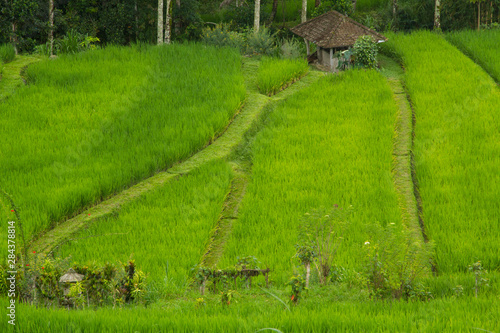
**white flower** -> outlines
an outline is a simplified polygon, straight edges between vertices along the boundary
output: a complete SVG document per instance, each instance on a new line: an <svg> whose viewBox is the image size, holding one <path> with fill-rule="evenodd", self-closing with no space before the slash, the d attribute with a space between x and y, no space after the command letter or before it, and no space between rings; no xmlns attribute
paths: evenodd
<svg viewBox="0 0 500 333"><path fill-rule="evenodd" d="M365 245L369 245L370 243L371 242L367 241L363 244Z"/></svg>

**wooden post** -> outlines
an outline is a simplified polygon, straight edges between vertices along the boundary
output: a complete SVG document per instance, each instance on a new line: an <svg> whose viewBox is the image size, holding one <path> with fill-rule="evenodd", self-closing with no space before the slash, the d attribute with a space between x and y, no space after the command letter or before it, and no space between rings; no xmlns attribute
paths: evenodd
<svg viewBox="0 0 500 333"><path fill-rule="evenodd" d="M203 281L200 286L200 291L201 295L204 295L205 291L206 279L206 277L204 277Z"/></svg>
<svg viewBox="0 0 500 333"><path fill-rule="evenodd" d="M333 48L330 48L330 54L329 52L330 58L330 67L333 72Z"/></svg>
<svg viewBox="0 0 500 333"><path fill-rule="evenodd" d="M307 56L311 55L310 54L310 48L309 41L305 39L304 39L305 41L307 53Z"/></svg>

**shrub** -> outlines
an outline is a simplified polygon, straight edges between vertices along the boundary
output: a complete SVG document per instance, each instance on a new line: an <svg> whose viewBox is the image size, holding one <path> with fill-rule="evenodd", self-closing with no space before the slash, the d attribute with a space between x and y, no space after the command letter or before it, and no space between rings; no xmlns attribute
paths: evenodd
<svg viewBox="0 0 500 333"><path fill-rule="evenodd" d="M204 29L201 37L203 44L219 47L233 47L242 50L244 44L244 40L243 36L239 33L229 30L227 25L222 24L218 24L216 27L212 28L209 27Z"/></svg>
<svg viewBox="0 0 500 333"><path fill-rule="evenodd" d="M270 56L275 52L276 48L274 41L274 36L270 34L269 29L262 27L257 33L250 31L247 36L247 46L246 53L256 55L266 55Z"/></svg>
<svg viewBox="0 0 500 333"><path fill-rule="evenodd" d="M58 49L58 53L67 54L73 54L78 52L81 51L81 44L84 40L84 38L81 34L74 30L71 30L67 32L67 33L63 38L56 43L57 49Z"/></svg>
<svg viewBox="0 0 500 333"><path fill-rule="evenodd" d="M415 238L411 232L403 227L390 223L386 228L382 228L379 224L372 225L373 229L370 233L372 238L364 243L364 248L367 253L366 271L365 272L368 279L368 286L373 297L381 298L392 297L396 299L402 298L407 299L414 298L427 299L432 296L426 291L421 282L423 278L430 274L430 262L433 251L433 243L425 243Z"/></svg>
<svg viewBox="0 0 500 333"><path fill-rule="evenodd" d="M10 61L14 60L15 56L15 52L14 47L10 44L2 44L4 45L0 45L0 58L1 62L6 63L10 62Z"/></svg>
<svg viewBox="0 0 500 333"><path fill-rule="evenodd" d="M50 55L50 49L49 42L45 43L47 44L42 44L35 47L35 52L42 56L46 56L49 57Z"/></svg>
<svg viewBox="0 0 500 333"><path fill-rule="evenodd" d="M301 55L301 49L300 44L297 40L293 39L285 39L278 43L279 52L279 56L282 58L287 59L296 59L300 57Z"/></svg>
<svg viewBox="0 0 500 333"><path fill-rule="evenodd" d="M352 50L355 63L355 66L359 67L363 67L371 69L376 67L378 50L377 44L371 36L362 36L357 39L354 45Z"/></svg>

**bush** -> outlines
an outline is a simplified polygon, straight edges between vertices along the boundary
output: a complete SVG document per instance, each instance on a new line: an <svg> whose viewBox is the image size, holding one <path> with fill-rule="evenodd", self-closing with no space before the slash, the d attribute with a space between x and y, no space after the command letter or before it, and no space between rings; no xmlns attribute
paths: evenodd
<svg viewBox="0 0 500 333"><path fill-rule="evenodd" d="M378 52L378 48L377 44L371 36L362 36L357 39L354 45L352 50L355 64L356 67L362 67L371 69L376 67L376 60Z"/></svg>
<svg viewBox="0 0 500 333"><path fill-rule="evenodd" d="M269 29L262 27L258 33L253 33L255 32L250 31L247 36L247 48L245 53L255 55L267 55L269 56L275 53L276 49L274 42L274 36L270 34Z"/></svg>
<svg viewBox="0 0 500 333"><path fill-rule="evenodd" d="M209 27L204 29L202 34L201 39L204 44L219 47L232 47L237 48L241 51L243 49L244 41L244 37L240 33L234 32L229 30L227 26L222 24L218 24L214 29Z"/></svg>
<svg viewBox="0 0 500 333"><path fill-rule="evenodd" d="M366 259L366 274L371 295L376 298L414 299L427 300L432 297L422 284L423 279L431 274L431 259L433 255L433 243L425 243L421 240L415 239L415 235L405 228L391 223L385 229L377 224L372 225L373 230L370 233L372 238L364 243L364 248L367 254Z"/></svg>
<svg viewBox="0 0 500 333"><path fill-rule="evenodd" d="M56 44L58 51L58 53L67 54L73 54L78 52L81 51L81 45L79 45L83 42L84 38L81 34L74 30L71 30L67 32L67 34L62 38L64 39L59 40Z"/></svg>
<svg viewBox="0 0 500 333"><path fill-rule="evenodd" d="M15 52L14 47L10 44L2 44L4 45L0 45L0 58L1 62L6 63L10 62L10 61L14 60L15 56Z"/></svg>
<svg viewBox="0 0 500 333"><path fill-rule="evenodd" d="M279 52L279 56L284 59L296 59L300 57L301 57L301 48L300 44L297 40L293 39L286 39L278 43Z"/></svg>

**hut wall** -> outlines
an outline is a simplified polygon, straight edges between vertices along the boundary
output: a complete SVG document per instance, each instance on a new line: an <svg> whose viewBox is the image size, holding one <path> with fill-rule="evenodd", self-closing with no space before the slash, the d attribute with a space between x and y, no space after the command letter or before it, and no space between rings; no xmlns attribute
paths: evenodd
<svg viewBox="0 0 500 333"><path fill-rule="evenodd" d="M318 53L318 59L321 65L330 67L330 50L321 48Z"/></svg>

